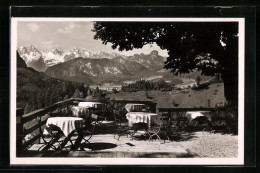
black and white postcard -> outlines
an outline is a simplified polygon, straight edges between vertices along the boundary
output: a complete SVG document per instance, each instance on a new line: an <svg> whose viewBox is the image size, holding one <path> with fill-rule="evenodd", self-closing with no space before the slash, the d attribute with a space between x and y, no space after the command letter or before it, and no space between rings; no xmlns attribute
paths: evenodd
<svg viewBox="0 0 260 173"><path fill-rule="evenodd" d="M50 18L11 17L11 64L10 145L10 163L16 165L177 165L244 165L244 50L245 24L243 18L78 18Z"/></svg>

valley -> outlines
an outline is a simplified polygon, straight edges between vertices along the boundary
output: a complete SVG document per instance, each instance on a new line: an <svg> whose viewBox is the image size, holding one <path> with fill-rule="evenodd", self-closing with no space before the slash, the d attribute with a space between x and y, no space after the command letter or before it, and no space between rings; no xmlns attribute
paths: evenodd
<svg viewBox="0 0 260 173"><path fill-rule="evenodd" d="M154 101L157 103L157 107L162 108L173 108L177 107L181 108L200 107L214 107L217 105L223 105L226 101L224 95L224 84L222 83L213 83L215 84L210 84L208 89L201 90L185 89L185 93L180 90L164 91L166 92L160 91L148 91L126 92L112 93L107 95L107 97L112 100L141 100Z"/></svg>
<svg viewBox="0 0 260 173"><path fill-rule="evenodd" d="M112 99L142 99L152 100L157 102L158 106L164 106L171 107L175 105L183 107L188 105L193 107L208 106L213 106L219 103L225 103L224 94L223 83L219 82L210 84L214 77L201 75L200 71L195 70L189 73L176 76L169 71L164 69L165 57L160 56L157 51L153 51L149 54L135 54L132 56L126 56L114 53L100 52L92 52L85 49L73 48L67 52L60 49L56 48L49 52L40 51L33 46L27 47L20 47L17 52L22 57L17 59L20 61L20 66L33 69L37 73L41 74L45 78L55 79L62 82L60 90L50 96L45 96L44 92L51 90L46 86L41 93L42 96L49 97L53 100L58 100L54 97L60 92L62 99L68 96L64 92L64 86L67 86L66 81L74 83L75 87L68 95L69 97L76 96L80 96L87 97L89 91L101 90L107 93L107 98ZM206 83L210 88L196 91L191 88L197 85L196 78L200 77L200 84ZM140 88L138 81L142 81L155 88ZM18 100L24 100L22 91L27 90L19 83L23 89L19 89ZM81 84L88 87L77 90ZM19 74L26 75L24 70L19 70ZM26 86L36 79L30 78L29 82ZM23 102L27 104L33 104L33 99L29 102ZM40 92L36 86L35 92ZM41 107L38 104L35 108ZM122 86L125 89L122 91ZM50 104L45 102L45 105Z"/></svg>
<svg viewBox="0 0 260 173"><path fill-rule="evenodd" d="M65 51L58 48L55 48L49 52L40 51L32 45L27 47L19 47L18 52L22 58L26 63L28 67L31 67L38 71L41 71L48 75L48 76L64 80L83 83L91 85L97 85L103 89L103 85L115 85L118 89L118 85L124 85L128 83L133 83L138 80L157 81L162 80L172 85L179 84L191 79L201 74L197 71L188 74L177 76L170 73L170 71L163 69L166 58L159 55L157 51L153 51L149 54L135 54L132 56L121 55L116 53L98 52L92 52L82 48L75 48ZM210 77L202 76L202 80L206 80Z"/></svg>

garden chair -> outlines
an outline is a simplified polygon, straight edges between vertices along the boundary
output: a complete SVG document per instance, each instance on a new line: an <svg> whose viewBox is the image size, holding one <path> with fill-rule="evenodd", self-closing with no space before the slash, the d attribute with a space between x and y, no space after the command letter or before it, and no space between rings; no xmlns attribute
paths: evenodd
<svg viewBox="0 0 260 173"><path fill-rule="evenodd" d="M121 121L120 116L118 111L113 111L114 119L116 128L114 136L114 140L115 139L119 140L120 137L124 135L126 135L128 138L129 133L129 129L128 126L123 125ZM118 138L115 137L118 136Z"/></svg>
<svg viewBox="0 0 260 173"><path fill-rule="evenodd" d="M93 108L89 108L90 113L93 114L98 115L96 122L97 122L97 125L102 125L104 121L107 121L106 114L105 116L105 111L103 109Z"/></svg>
<svg viewBox="0 0 260 173"><path fill-rule="evenodd" d="M85 143L87 143L91 145L90 141L89 141L92 137L95 131L95 130L97 123L98 119L98 115L94 114L92 114L91 117L91 123L86 123L82 128L78 129L76 129L77 133L79 134L83 141L84 139ZM92 148L93 151L94 149L93 150L94 146L90 147ZM81 149L83 150L82 147Z"/></svg>
<svg viewBox="0 0 260 173"><path fill-rule="evenodd" d="M59 146L57 147L56 148L55 143L58 143L60 145L63 140L58 141L62 136L63 133L59 127L55 126L50 126L48 130L46 129L49 133L50 132L48 135L44 134L44 132L41 127L39 130L40 134L40 139L42 139L43 143L43 145L37 150L40 151L43 147L43 150L47 149L51 149L50 148L56 151L59 150ZM41 124L41 120L39 120L38 123Z"/></svg>
<svg viewBox="0 0 260 173"><path fill-rule="evenodd" d="M159 140L162 141L162 137L164 137L164 142L165 144L165 140L166 138L169 142L169 137L171 132L170 123L170 119L168 115L166 114L162 114L160 120L160 124L156 124L150 125L152 126L148 129L149 141L151 141L154 137Z"/></svg>
<svg viewBox="0 0 260 173"><path fill-rule="evenodd" d="M146 123L134 123L133 126L128 128L128 133L131 137L131 141L132 140L134 139L134 135L139 131L143 131L147 134L149 135L149 131L148 124Z"/></svg>

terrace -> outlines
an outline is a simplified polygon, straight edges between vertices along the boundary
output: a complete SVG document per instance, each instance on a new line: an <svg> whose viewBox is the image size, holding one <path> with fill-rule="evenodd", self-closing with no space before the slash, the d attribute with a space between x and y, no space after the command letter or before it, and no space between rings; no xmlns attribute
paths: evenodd
<svg viewBox="0 0 260 173"><path fill-rule="evenodd" d="M23 114L23 109L17 108L17 121L16 119L17 133L16 143L17 149L17 157L78 157L123 158L181 158L185 157L192 158L210 155L204 155L198 150L193 150L196 145L202 141L205 143L205 139L210 139L212 143L220 140L224 136L219 133L212 133L219 129L223 129L223 124L216 129L214 125L210 128L204 124L200 130L196 131L191 128L183 128L186 121L183 116L189 111L209 111L213 115L219 114L224 109L204 108L156 108L156 103L145 101L129 101L125 100L115 101L109 101L119 105L124 106L128 103L136 103L149 105L151 112L169 117L168 121L171 123L174 128L170 135L160 137L152 136L148 130L138 129L134 135L130 133L118 133L118 130L127 129L129 122L125 118L121 119L119 128L117 121L116 116L109 116L103 112L103 114L96 108L90 109L89 115L98 114L101 119L97 119L95 128L92 135L89 140L78 131L70 135L61 135L53 140L50 145L44 145L42 130L45 129L48 118L55 117L71 117L70 111L72 107L85 100L76 98L55 103L49 107L31 112L27 114ZM228 147L221 153L225 153L223 157L236 157L236 147L233 149ZM226 135L225 141L229 140L232 144L237 145L237 141L236 136ZM218 120L214 116L210 119ZM216 152L218 147L224 147L220 146L215 146ZM208 143L204 145L212 145Z"/></svg>

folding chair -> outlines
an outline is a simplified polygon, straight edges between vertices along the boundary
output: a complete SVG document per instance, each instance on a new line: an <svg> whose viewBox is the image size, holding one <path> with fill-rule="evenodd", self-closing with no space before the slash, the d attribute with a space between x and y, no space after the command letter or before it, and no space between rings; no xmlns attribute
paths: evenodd
<svg viewBox="0 0 260 173"><path fill-rule="evenodd" d="M149 135L149 131L148 124L146 123L141 122L143 123L134 123L132 127L129 127L128 132L128 133L131 137L131 141L132 140L134 139L134 135L139 131L145 131L145 133Z"/></svg>
<svg viewBox="0 0 260 173"><path fill-rule="evenodd" d="M95 128L97 124L98 116L99 115L93 114L91 116L92 123L85 124L82 128L78 129L75 130L78 132L78 133L86 143L91 144L89 140L91 139L95 131Z"/></svg>
<svg viewBox="0 0 260 173"><path fill-rule="evenodd" d="M116 126L116 130L114 135L114 139L120 140L119 139L120 137L124 135L126 135L128 138L129 133L128 129L129 130L128 126L126 126L122 125L121 121L119 117L120 117L118 113L115 111L113 112L115 124ZM115 137L118 136L118 138Z"/></svg>
<svg viewBox="0 0 260 173"><path fill-rule="evenodd" d="M52 148L52 149L56 151L60 149L58 148L54 145L57 141L58 142L60 146L60 143L63 142L58 140L61 138L61 137L63 133L59 127L55 126L50 126L49 130L50 134L49 135L45 135L41 127L40 130L40 136L43 142L43 145L37 150L39 151L41 151L39 150L43 148L43 150ZM41 123L41 121L40 119L38 123Z"/></svg>
<svg viewBox="0 0 260 173"><path fill-rule="evenodd" d="M156 138L157 139L161 141L161 138L162 136L166 138L168 139L166 140L169 140L170 126L170 119L168 115L166 114L162 114L160 120L160 124L156 124L152 125L151 126L148 131L149 139L150 142L155 136ZM164 138L164 142L165 144L165 140Z"/></svg>

